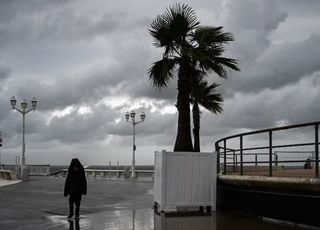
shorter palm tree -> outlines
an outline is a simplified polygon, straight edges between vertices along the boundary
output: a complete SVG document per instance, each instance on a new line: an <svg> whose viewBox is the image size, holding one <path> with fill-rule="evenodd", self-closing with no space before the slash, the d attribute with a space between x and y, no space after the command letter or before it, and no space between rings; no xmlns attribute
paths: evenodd
<svg viewBox="0 0 320 230"><path fill-rule="evenodd" d="M215 113L215 114L222 113L223 110L222 105L223 99L220 93L216 93L216 88L220 85L215 83L208 85L207 81L200 78L196 78L192 83L191 102L193 105L192 111L193 117L193 122L194 128L193 126L194 144L194 152L200 152L200 122L201 112L199 106L200 105L209 111Z"/></svg>

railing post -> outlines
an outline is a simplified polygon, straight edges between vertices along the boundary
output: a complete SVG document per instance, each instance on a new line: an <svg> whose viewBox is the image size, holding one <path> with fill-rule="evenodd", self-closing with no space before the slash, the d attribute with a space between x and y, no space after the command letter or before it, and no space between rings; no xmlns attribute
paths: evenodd
<svg viewBox="0 0 320 230"><path fill-rule="evenodd" d="M257 162L257 157L258 159L257 154L255 154L255 165L257 166L258 165Z"/></svg>
<svg viewBox="0 0 320 230"><path fill-rule="evenodd" d="M319 125L317 124L315 124L315 177L318 178L319 178L319 140L318 133Z"/></svg>
<svg viewBox="0 0 320 230"><path fill-rule="evenodd" d="M269 174L268 176L272 177L272 132L270 129L269 134Z"/></svg>
<svg viewBox="0 0 320 230"><path fill-rule="evenodd" d="M278 155L279 154L275 153L275 166L278 166Z"/></svg>
<svg viewBox="0 0 320 230"><path fill-rule="evenodd" d="M235 173L236 169L235 162L235 158L236 154L235 156L235 151L233 151L233 173Z"/></svg>
<svg viewBox="0 0 320 230"><path fill-rule="evenodd" d="M226 150L226 139L224 139L224 169L223 174L227 175L226 174L227 170L227 165Z"/></svg>
<svg viewBox="0 0 320 230"><path fill-rule="evenodd" d="M240 139L240 175L243 175L243 137L241 134Z"/></svg>
<svg viewBox="0 0 320 230"><path fill-rule="evenodd" d="M217 174L221 173L220 172L220 148L218 143L216 143L215 146L216 151L217 155Z"/></svg>

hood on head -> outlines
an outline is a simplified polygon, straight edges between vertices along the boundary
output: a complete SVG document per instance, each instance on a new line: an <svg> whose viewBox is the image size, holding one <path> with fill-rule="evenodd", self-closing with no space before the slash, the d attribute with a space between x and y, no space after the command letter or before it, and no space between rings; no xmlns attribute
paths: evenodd
<svg viewBox="0 0 320 230"><path fill-rule="evenodd" d="M70 165L68 169L68 172L72 172L74 170L72 170L74 166L77 166L79 169L79 171L84 171L84 168L78 158L74 158L73 160L72 158Z"/></svg>

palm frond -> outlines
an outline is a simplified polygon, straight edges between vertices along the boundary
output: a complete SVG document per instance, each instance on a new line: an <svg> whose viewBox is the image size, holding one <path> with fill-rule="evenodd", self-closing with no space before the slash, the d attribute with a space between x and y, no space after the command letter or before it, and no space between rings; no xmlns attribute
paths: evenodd
<svg viewBox="0 0 320 230"><path fill-rule="evenodd" d="M220 64L221 65L227 66L227 67L232 69L236 71L240 71L240 68L238 66L238 61L235 59L220 57L215 57L214 60L215 62Z"/></svg>
<svg viewBox="0 0 320 230"><path fill-rule="evenodd" d="M221 56L225 50L225 45L230 41L234 41L233 34L223 31L223 27L199 26L195 31L192 38L192 42L196 44L192 54L193 56L193 60L196 60L198 67L205 71L213 71L219 76L223 78L228 78L228 68L239 71L238 63L237 60L228 58L221 57Z"/></svg>
<svg viewBox="0 0 320 230"><path fill-rule="evenodd" d="M201 62L203 63L199 63L200 68L207 72L213 71L215 73L220 77L226 79L228 78L228 72L226 67L216 62L209 60L205 60Z"/></svg>
<svg viewBox="0 0 320 230"><path fill-rule="evenodd" d="M193 83L191 97L191 102L194 104L198 103L199 104L203 107L212 112L218 114L218 113L222 113L223 109L223 99L221 95L221 94L216 92L216 88L220 85L216 83L212 83L211 85L208 85L207 81L202 80L198 81L196 79Z"/></svg>
<svg viewBox="0 0 320 230"><path fill-rule="evenodd" d="M190 32L198 27L199 23L199 22L194 11L191 7L186 4L182 4L178 3L169 8L166 13L167 17L171 19L171 21L172 29L179 30L181 35L186 35Z"/></svg>
<svg viewBox="0 0 320 230"><path fill-rule="evenodd" d="M227 79L228 75L228 69L233 69L231 70L239 71L240 69L238 66L238 61L235 59L227 58L219 56L220 55L219 51L218 53L210 52L209 50L195 49L194 48L193 53L194 57L192 58L197 61L196 62L199 68L200 68L204 71L212 71L216 73L219 77Z"/></svg>
<svg viewBox="0 0 320 230"><path fill-rule="evenodd" d="M149 29L149 32L154 39L154 43L153 44L157 47L173 47L173 36L170 32L169 28L169 24L166 21L162 16L163 15L158 15L153 21L151 24L151 29Z"/></svg>
<svg viewBox="0 0 320 230"><path fill-rule="evenodd" d="M201 45L206 46L214 46L228 43L229 42L234 40L234 38L232 34L227 32L223 32L223 27L202 26L201 26L199 26L195 31L192 40L195 41L201 46Z"/></svg>
<svg viewBox="0 0 320 230"><path fill-rule="evenodd" d="M165 58L153 63L153 64L148 71L149 77L152 83L152 85L158 88L166 87L171 78L173 78L174 70L176 64L176 60L174 59Z"/></svg>
<svg viewBox="0 0 320 230"><path fill-rule="evenodd" d="M186 37L190 35L194 29L196 29L199 23L195 14L192 8L185 4L176 4L166 9L167 10L162 14L157 16L153 21L150 26L149 32L154 39L154 45L157 47L166 47L166 51L171 51L174 46L178 46L185 42Z"/></svg>

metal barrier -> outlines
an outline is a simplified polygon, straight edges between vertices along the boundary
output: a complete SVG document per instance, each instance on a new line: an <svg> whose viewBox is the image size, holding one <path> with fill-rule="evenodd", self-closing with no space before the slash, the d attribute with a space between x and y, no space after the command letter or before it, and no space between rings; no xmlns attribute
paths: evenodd
<svg viewBox="0 0 320 230"><path fill-rule="evenodd" d="M25 167L29 176L49 176L50 174L50 165L26 165ZM6 170L10 170L14 172L18 175L21 176L21 165L2 165L2 168Z"/></svg>
<svg viewBox="0 0 320 230"><path fill-rule="evenodd" d="M131 174L131 170L127 167L123 168L125 169L85 169L85 172L86 176L99 177L108 177L117 178L121 177L125 178L129 178ZM153 180L154 174L154 170L142 170L136 169L135 171L137 179L138 178L152 178ZM62 169L60 170L52 173L49 175L60 176L66 176L68 171L67 169Z"/></svg>
<svg viewBox="0 0 320 230"><path fill-rule="evenodd" d="M315 122L305 123L287 126L265 129L243 133L226 137L216 141L215 148L218 155L217 169L219 173L227 174L228 173L240 173L240 175L244 175L244 169L248 169L248 165L252 169L256 168L258 171L258 167L267 168L268 176L272 176L274 170L279 170L280 164L284 167L283 164L292 164L297 166L303 164L308 167L311 166L314 170L314 177L319 179L319 133L318 135L320 121ZM274 141L273 137L275 133L279 134L279 131L297 129L305 128L306 127L313 128L314 136L314 142L308 142L288 144L284 144L274 145L273 142ZM256 137L259 134L267 134L267 138L268 144L266 145L250 147L244 148L244 137ZM291 152L297 154L305 154L305 157L301 157L298 159L290 159L288 160L279 158L280 154ZM305 146L313 147L315 151L274 151L278 149L284 149L296 147L307 147ZM238 139L239 148L230 148L233 143L235 139ZM255 156L254 161L248 156ZM258 160L258 157L263 158L263 160ZM253 154L252 151L259 151Z"/></svg>
<svg viewBox="0 0 320 230"><path fill-rule="evenodd" d="M28 165L29 169L29 175L32 176L49 176L50 174L50 165Z"/></svg>

